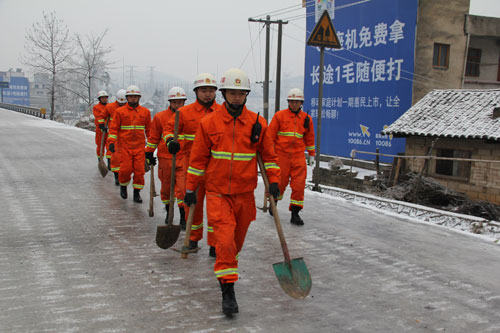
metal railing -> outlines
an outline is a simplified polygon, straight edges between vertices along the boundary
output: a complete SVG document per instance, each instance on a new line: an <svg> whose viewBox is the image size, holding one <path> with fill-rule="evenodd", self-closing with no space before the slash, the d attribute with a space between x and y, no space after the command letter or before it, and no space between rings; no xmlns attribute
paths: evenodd
<svg viewBox="0 0 500 333"><path fill-rule="evenodd" d="M19 112L37 117L41 118L46 119L46 109L44 108L36 108L20 105L10 104L4 103L0 103L0 108L2 108L14 111Z"/></svg>

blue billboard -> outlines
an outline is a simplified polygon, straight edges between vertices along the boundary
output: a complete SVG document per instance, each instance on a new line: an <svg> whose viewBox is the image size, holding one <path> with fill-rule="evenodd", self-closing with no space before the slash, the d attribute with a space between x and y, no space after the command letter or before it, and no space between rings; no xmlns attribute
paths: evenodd
<svg viewBox="0 0 500 333"><path fill-rule="evenodd" d="M9 84L9 88L2 88L2 99L4 103L13 104L19 105L30 106L30 88L28 79L25 77L10 77Z"/></svg>
<svg viewBox="0 0 500 333"><path fill-rule="evenodd" d="M375 152L378 147L382 153L395 154L405 150L405 140L379 134L383 129L392 123L411 107L412 99L412 85L414 66L415 40L418 0L376 0L362 2L353 0L308 0L307 5L307 40L314 29L317 19L327 3L333 17L332 21L343 49L325 49L323 75L324 73L321 134L321 154L349 157L352 149ZM304 110L310 113L316 124L318 113L318 96L320 47L306 46L304 90L305 94ZM380 158L388 163L393 158Z"/></svg>

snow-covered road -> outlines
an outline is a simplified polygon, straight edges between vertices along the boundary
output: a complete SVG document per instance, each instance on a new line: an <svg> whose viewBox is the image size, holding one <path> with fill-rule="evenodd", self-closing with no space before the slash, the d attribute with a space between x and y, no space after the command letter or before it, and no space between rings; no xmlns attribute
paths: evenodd
<svg viewBox="0 0 500 333"><path fill-rule="evenodd" d="M394 332L412 331L495 332L500 331L500 247L482 239L388 215L322 194L306 191L304 218L305 227L290 226L288 207L289 190L279 209L292 258L303 257L312 276L313 286L310 295L304 300L292 300L280 288L272 268L272 263L284 261L272 218L260 211L250 230L240 258L240 279L235 288L241 313L228 320L221 313L220 291L212 270L214 261L210 258L205 244L199 253L183 261L175 251L157 249L154 241L156 226L164 221L161 202L156 200L154 218L147 214L147 185L143 193L143 205L121 199L110 174L104 179L98 173L93 133L6 110L0 109L0 332L147 332L170 331L211 332L222 331L255 332L281 331L288 332ZM263 188L261 183L256 192L257 204L262 204Z"/></svg>

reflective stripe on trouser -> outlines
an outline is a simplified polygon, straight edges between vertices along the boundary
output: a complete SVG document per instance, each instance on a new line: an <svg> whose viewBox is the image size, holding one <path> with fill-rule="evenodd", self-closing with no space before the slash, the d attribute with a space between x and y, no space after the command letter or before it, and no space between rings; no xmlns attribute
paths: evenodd
<svg viewBox="0 0 500 333"><path fill-rule="evenodd" d="M256 211L254 195L253 191L234 195L223 195L213 192L207 191L207 217L209 222L213 225L216 242L216 261L214 267L214 272L217 278L223 283L235 283L238 279L238 262L239 254L243 246L249 225L256 217Z"/></svg>
<svg viewBox="0 0 500 333"><path fill-rule="evenodd" d="M158 178L161 183L161 189L160 193L162 202L167 205L168 205L170 198L170 183L171 179L172 159L167 158L163 157L158 157ZM175 184L174 189L174 194L179 202L179 198L183 198L185 190L184 189L185 184L183 172L182 170L183 164L182 158L176 158Z"/></svg>
<svg viewBox="0 0 500 333"><path fill-rule="evenodd" d="M110 163L112 173L113 172L118 172L120 164L118 152L118 143L115 142L115 153L111 153L111 158Z"/></svg>
<svg viewBox="0 0 500 333"><path fill-rule="evenodd" d="M190 240L194 241L198 241L203 238L204 226L203 221L204 207L205 189L204 184L205 183L201 182L198 187L197 192L197 202L192 223L190 235ZM210 246L215 246L215 242L216 243L212 225L210 221L207 221L207 244ZM185 212L186 220L189 215L190 208L185 204Z"/></svg>
<svg viewBox="0 0 500 333"><path fill-rule="evenodd" d="M280 191L280 197L282 197L285 192L286 188L289 183L292 191L290 200L289 211L292 205L303 208L304 194L307 172L307 168L304 154L298 154L292 157L288 154L284 155L278 154L278 162L281 172L281 177L279 189Z"/></svg>
<svg viewBox="0 0 500 333"><path fill-rule="evenodd" d="M145 164L145 153L144 148L129 149L120 146L118 152L120 162L119 179L120 184L129 184L131 177L132 172L133 174L133 188L142 189L144 186L144 176L145 172L144 168Z"/></svg>
<svg viewBox="0 0 500 333"><path fill-rule="evenodd" d="M100 155L100 149L101 141L103 133L99 128L97 128L95 134L96 152L98 158ZM105 139L103 153L103 157L107 155L105 154L109 154L109 151L107 151L106 143L107 139L107 131L105 134Z"/></svg>

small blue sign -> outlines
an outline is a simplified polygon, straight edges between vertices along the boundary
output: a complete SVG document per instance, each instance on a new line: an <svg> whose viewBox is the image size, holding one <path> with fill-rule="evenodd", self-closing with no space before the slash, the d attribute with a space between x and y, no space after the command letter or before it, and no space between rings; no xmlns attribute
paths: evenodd
<svg viewBox="0 0 500 333"><path fill-rule="evenodd" d="M384 128L392 123L411 107L414 65L415 40L418 0L382 0L362 2L351 0L337 1L333 23L342 48L338 50L325 48L323 99L322 104L321 154L349 157L352 150L375 152L378 147L382 153L394 154L405 151L405 140L379 134ZM318 114L318 95L320 48L306 45L305 78L304 86L305 94L304 110L309 112L316 122ZM307 39L315 26L315 1L307 1ZM380 158L385 162L392 161L392 158Z"/></svg>

